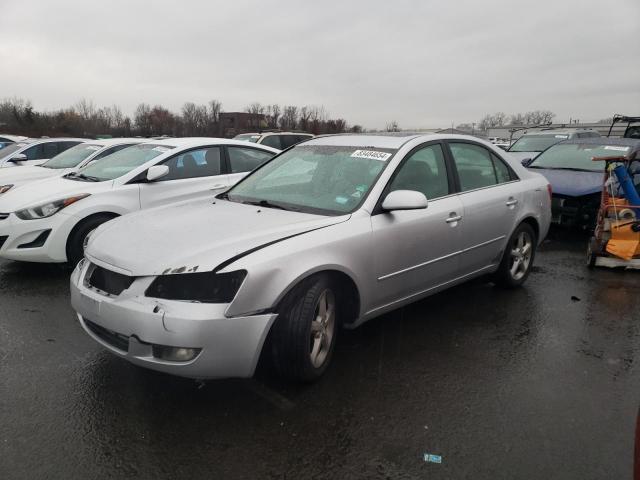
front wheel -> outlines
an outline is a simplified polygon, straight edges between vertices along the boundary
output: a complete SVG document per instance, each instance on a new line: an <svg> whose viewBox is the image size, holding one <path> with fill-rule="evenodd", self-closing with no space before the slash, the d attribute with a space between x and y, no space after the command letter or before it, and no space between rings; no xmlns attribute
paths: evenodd
<svg viewBox="0 0 640 480"><path fill-rule="evenodd" d="M507 288L514 288L523 284L530 273L533 263L535 255L537 242L535 233L532 227L526 223L522 223L517 228L509 239L499 267L497 271L494 275L494 282L498 285Z"/></svg>
<svg viewBox="0 0 640 480"><path fill-rule="evenodd" d="M80 260L84 257L84 243L87 236L102 224L114 218L112 215L98 214L84 220L74 227L67 241L66 254L67 252L67 261L70 267L75 267Z"/></svg>
<svg viewBox="0 0 640 480"><path fill-rule="evenodd" d="M291 380L306 382L314 381L322 375L330 363L338 331L338 293L328 275L317 275L302 282L287 296L278 310L279 316L273 328L271 347L273 363L277 372L282 376Z"/></svg>

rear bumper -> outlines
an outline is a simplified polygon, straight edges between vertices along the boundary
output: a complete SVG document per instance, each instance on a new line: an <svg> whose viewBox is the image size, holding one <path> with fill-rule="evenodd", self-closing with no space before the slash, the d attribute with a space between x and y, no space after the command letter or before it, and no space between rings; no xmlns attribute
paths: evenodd
<svg viewBox="0 0 640 480"><path fill-rule="evenodd" d="M107 350L137 365L154 370L189 378L204 379L234 377L249 377L253 375L267 334L277 315L267 314L228 318L224 315L227 305L198 303L153 299L144 296L144 292L154 277L138 277L129 288L116 297L104 295L87 286L84 281L88 262L82 262L71 277L71 303L85 332ZM154 356L154 345L163 346L201 349L196 357L188 362L165 361Z"/></svg>

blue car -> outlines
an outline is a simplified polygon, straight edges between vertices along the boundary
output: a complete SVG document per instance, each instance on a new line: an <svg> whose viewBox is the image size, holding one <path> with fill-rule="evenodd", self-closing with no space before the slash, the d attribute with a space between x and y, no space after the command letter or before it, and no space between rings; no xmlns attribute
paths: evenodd
<svg viewBox="0 0 640 480"><path fill-rule="evenodd" d="M604 162L593 162L592 157L625 156L638 159L635 165L635 182L637 186L640 179L640 140L627 138L618 138L598 137L563 141L548 148L534 159L522 163L528 168L532 169L546 177L552 187L552 223L577 227L590 230L595 224L600 203L604 177Z"/></svg>

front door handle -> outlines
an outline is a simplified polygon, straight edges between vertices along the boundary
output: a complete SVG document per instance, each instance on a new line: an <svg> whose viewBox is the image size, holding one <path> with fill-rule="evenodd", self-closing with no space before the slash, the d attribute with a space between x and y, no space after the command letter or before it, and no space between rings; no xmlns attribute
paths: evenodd
<svg viewBox="0 0 640 480"><path fill-rule="evenodd" d="M448 223L454 223L460 221L462 218L462 216L454 214L456 213L454 212L445 220L447 224Z"/></svg>
<svg viewBox="0 0 640 480"><path fill-rule="evenodd" d="M213 190L223 188L227 186L224 184L216 184L214 185L213 185L211 189Z"/></svg>
<svg viewBox="0 0 640 480"><path fill-rule="evenodd" d="M510 207L516 205L518 202L518 200L512 197L511 196L507 202L506 201L506 206Z"/></svg>

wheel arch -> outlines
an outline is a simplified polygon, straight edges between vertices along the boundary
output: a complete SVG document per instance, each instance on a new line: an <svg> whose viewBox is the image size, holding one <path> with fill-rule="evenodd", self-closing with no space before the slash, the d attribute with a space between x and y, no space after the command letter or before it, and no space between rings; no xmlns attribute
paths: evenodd
<svg viewBox="0 0 640 480"><path fill-rule="evenodd" d="M521 220L516 227L517 230L518 226L524 223L528 224L533 229L536 236L536 242L540 243L540 225L537 219L533 216L529 215L521 219Z"/></svg>
<svg viewBox="0 0 640 480"><path fill-rule="evenodd" d="M70 231L65 243L65 250L67 253L67 257L69 251L71 238L73 238L74 234L87 222L95 218L103 217L108 219L105 221L111 220L120 216L121 215L112 211L103 211L99 212L93 213L77 221Z"/></svg>
<svg viewBox="0 0 640 480"><path fill-rule="evenodd" d="M342 324L347 324L352 323L359 318L361 309L361 299L360 290L352 275L334 266L326 266L305 273L294 280L288 286L281 294L275 303L274 310L278 311L289 295L296 287L316 276L324 274L330 276L331 280L337 284L338 288L338 292L345 302L341 307L344 315Z"/></svg>

